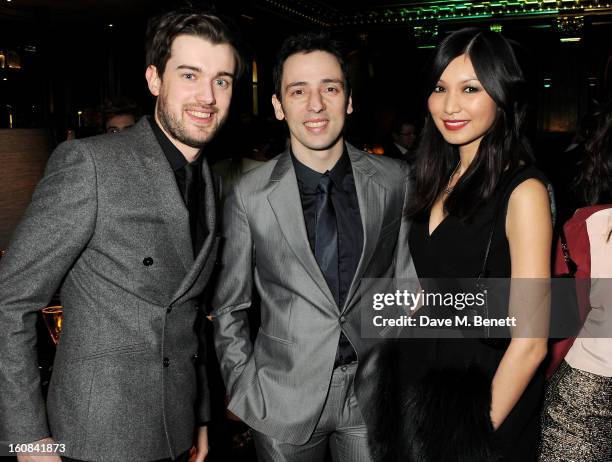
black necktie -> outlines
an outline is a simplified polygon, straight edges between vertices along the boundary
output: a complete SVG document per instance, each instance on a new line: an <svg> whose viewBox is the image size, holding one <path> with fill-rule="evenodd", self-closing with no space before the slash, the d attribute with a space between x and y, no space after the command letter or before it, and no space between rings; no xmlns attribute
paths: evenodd
<svg viewBox="0 0 612 462"><path fill-rule="evenodd" d="M198 163L192 163L184 165L185 173L185 187L183 192L183 196L187 210L188 209L192 244L194 255L196 255L199 250L198 241L198 231L197 227L198 223L199 205L199 195L198 180L200 177L200 173L198 170Z"/></svg>
<svg viewBox="0 0 612 462"><path fill-rule="evenodd" d="M336 216L331 197L332 181L326 172L321 178L317 187L316 231L315 238L315 258L337 303L339 304L339 278L338 255L338 234Z"/></svg>

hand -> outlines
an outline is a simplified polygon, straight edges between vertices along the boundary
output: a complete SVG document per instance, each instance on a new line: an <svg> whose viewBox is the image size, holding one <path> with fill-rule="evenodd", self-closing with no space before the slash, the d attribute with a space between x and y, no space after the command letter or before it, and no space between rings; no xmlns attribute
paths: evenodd
<svg viewBox="0 0 612 462"><path fill-rule="evenodd" d="M43 452L33 452L29 453L18 453L17 458L18 462L61 462L61 458L57 453ZM37 441L31 444L40 445L57 444L52 438L48 437Z"/></svg>
<svg viewBox="0 0 612 462"><path fill-rule="evenodd" d="M194 454L193 447L190 458L190 462L203 462L205 459L209 451L207 426L203 426L198 429L197 441Z"/></svg>

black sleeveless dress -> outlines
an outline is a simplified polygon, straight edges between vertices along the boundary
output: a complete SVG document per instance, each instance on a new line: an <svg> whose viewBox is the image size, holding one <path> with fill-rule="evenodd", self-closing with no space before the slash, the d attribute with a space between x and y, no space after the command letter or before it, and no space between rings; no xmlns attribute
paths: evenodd
<svg viewBox="0 0 612 462"><path fill-rule="evenodd" d="M510 195L515 188L527 179L535 178L546 184L544 176L534 167L527 166L503 174L497 192L465 223L450 214L429 235L429 215L413 221L409 236L410 249L419 278L477 278L481 270L493 220L497 217L487 266L490 278L509 278L511 274L511 264L509 246L505 232L506 212ZM502 461L536 461L540 411L544 382L542 372L538 371L519 401L493 437L496 452ZM505 345L484 342L478 339L445 339L420 340L418 349L423 362L419 365L420 369L433 368L441 372L447 367L477 370L490 382L505 351ZM449 382L448 386L451 393L453 384Z"/></svg>

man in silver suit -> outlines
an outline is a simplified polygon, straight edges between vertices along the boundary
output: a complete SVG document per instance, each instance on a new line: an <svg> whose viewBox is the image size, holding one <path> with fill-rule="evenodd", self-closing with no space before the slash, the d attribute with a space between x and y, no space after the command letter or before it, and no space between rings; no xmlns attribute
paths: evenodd
<svg viewBox="0 0 612 462"><path fill-rule="evenodd" d="M362 278L414 277L414 273L407 247L408 219L403 213L408 191L408 172L406 166L392 159L367 154L345 142L343 136L346 115L353 111L347 64L338 42L325 33L308 33L291 37L282 44L274 74L275 93L272 98L276 119L286 121L290 134L290 147L279 156L242 177L225 203L220 273L212 304L215 328L215 344L230 401L229 409L252 427L259 461L323 462L329 444L338 462L370 462L366 431L360 409L359 383L353 381L359 361L375 343L361 336L359 294ZM254 343L250 339L247 313L255 289L261 298L261 326Z"/></svg>

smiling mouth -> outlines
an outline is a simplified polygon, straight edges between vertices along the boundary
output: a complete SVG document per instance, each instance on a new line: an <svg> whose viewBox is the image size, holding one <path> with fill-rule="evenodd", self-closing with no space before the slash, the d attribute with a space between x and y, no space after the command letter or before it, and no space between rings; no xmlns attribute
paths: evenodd
<svg viewBox="0 0 612 462"><path fill-rule="evenodd" d="M191 119L197 122L203 123L207 123L211 121L216 111L212 110L206 110L186 109L185 112L189 115Z"/></svg>
<svg viewBox="0 0 612 462"><path fill-rule="evenodd" d="M311 120L304 122L304 125L308 130L313 131L320 131L328 125L329 121L330 120L324 119L317 119L315 120Z"/></svg>
<svg viewBox="0 0 612 462"><path fill-rule="evenodd" d="M454 131L455 130L459 130L466 126L469 122L469 120L444 120L444 125L446 129Z"/></svg>

